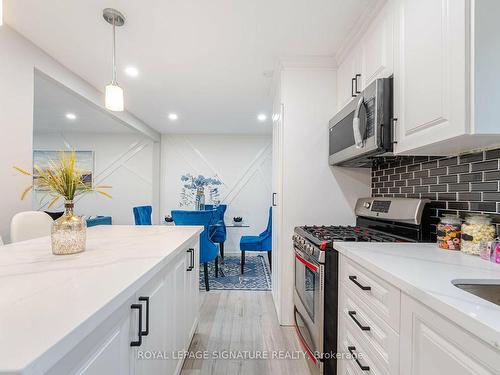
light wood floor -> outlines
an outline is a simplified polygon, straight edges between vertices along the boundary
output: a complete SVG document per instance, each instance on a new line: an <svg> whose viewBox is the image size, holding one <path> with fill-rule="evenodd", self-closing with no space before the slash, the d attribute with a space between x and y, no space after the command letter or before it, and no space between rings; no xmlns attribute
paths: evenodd
<svg viewBox="0 0 500 375"><path fill-rule="evenodd" d="M273 351L287 351L294 354L301 349L295 335L294 327L281 327L278 323L271 292L237 291L212 291L208 293L202 293L203 302L201 307L199 327L190 347L191 352L204 352L211 355L208 359L186 359L181 375L265 375L269 374L280 375L304 375L309 373L306 362L303 358L295 359L272 359ZM250 351L254 357L254 351L259 351L268 354L271 359L243 359L239 358L227 359L215 358L210 353L224 351L235 353L242 351Z"/></svg>

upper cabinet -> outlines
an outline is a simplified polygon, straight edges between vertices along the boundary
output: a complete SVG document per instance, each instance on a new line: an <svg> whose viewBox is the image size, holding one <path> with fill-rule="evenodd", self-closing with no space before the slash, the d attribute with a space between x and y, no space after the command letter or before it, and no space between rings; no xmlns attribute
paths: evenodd
<svg viewBox="0 0 500 375"><path fill-rule="evenodd" d="M496 109L500 106L500 70L497 63L500 59L500 35L495 25L500 17L500 1L494 0L388 0L362 33L355 38L357 42L348 48L350 53L339 61L337 80L337 106L339 110L375 79L394 75L394 153L404 155L450 155L500 145L500 128Z"/></svg>
<svg viewBox="0 0 500 375"><path fill-rule="evenodd" d="M393 58L394 28L393 9L392 2L388 2L375 19L361 41L361 89L363 89L377 78L386 78L393 74Z"/></svg>
<svg viewBox="0 0 500 375"><path fill-rule="evenodd" d="M396 28L395 58L394 103L395 107L394 116L397 120L395 152L400 153L417 151L422 148L422 152L427 153L426 146L465 134L469 131L469 122L466 117L468 94L466 88L468 81L466 74L466 27L467 21L466 0L398 0L396 4L397 19Z"/></svg>
<svg viewBox="0 0 500 375"><path fill-rule="evenodd" d="M500 71L495 63L500 57L500 38L495 25L500 13L500 2L493 0L478 1L460 0L397 0L395 4L396 14L395 42L394 98L396 125L396 136L395 153L402 154L448 155L496 145L500 142L500 130L495 109L500 105Z"/></svg>
<svg viewBox="0 0 500 375"><path fill-rule="evenodd" d="M342 109L352 98L357 96L363 89L376 79L388 77L393 74L393 50L394 30L393 7L390 1L382 9L358 42L352 47L347 55L342 61L338 67L337 74L337 110Z"/></svg>

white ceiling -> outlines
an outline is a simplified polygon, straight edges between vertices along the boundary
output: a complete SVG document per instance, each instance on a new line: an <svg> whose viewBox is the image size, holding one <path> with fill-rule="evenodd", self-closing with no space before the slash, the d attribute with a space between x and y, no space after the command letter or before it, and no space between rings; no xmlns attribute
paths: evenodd
<svg viewBox="0 0 500 375"><path fill-rule="evenodd" d="M34 133L74 132L85 133L134 133L135 131L130 128L104 110L43 74L36 72L35 76L34 91L34 111L33 115ZM67 113L75 114L76 119L69 119L65 117Z"/></svg>
<svg viewBox="0 0 500 375"><path fill-rule="evenodd" d="M271 72L280 56L333 55L368 5L371 6L376 0L96 0L4 0L5 22L11 26L77 74L101 90L111 79L111 27L102 18L102 8L115 7L128 18L125 26L117 29L118 81L125 91L125 103L126 109L160 132L193 133L270 133L271 102L270 93L271 79L265 72ZM141 71L137 78L126 77L122 70L131 63ZM258 113L267 113L268 121L262 125L256 118ZM176 112L180 118L173 123L166 118L169 112Z"/></svg>

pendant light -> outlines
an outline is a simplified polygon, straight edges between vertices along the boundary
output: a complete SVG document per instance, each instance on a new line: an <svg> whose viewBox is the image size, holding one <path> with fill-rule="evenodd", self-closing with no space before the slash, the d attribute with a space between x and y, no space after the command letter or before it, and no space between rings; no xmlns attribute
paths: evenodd
<svg viewBox="0 0 500 375"><path fill-rule="evenodd" d="M103 16L105 20L113 26L112 70L112 80L110 84L105 87L105 104L106 108L112 111L123 111L124 109L123 89L117 84L116 63L116 37L115 28L118 26L123 26L125 22L125 17L117 10L110 8L103 9Z"/></svg>

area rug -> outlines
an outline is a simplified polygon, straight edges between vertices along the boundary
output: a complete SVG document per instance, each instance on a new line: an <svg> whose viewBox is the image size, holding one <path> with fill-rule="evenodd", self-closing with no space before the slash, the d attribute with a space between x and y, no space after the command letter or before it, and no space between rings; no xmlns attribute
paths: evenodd
<svg viewBox="0 0 500 375"><path fill-rule="evenodd" d="M263 255L246 256L244 274L241 274L240 262L241 258L237 256L226 255L223 261L219 258L219 277L215 278L215 267L214 262L210 262L208 266L209 270L209 282L210 290L242 290L265 291L271 290L271 275L267 264ZM205 290L203 265L200 265L200 290Z"/></svg>

